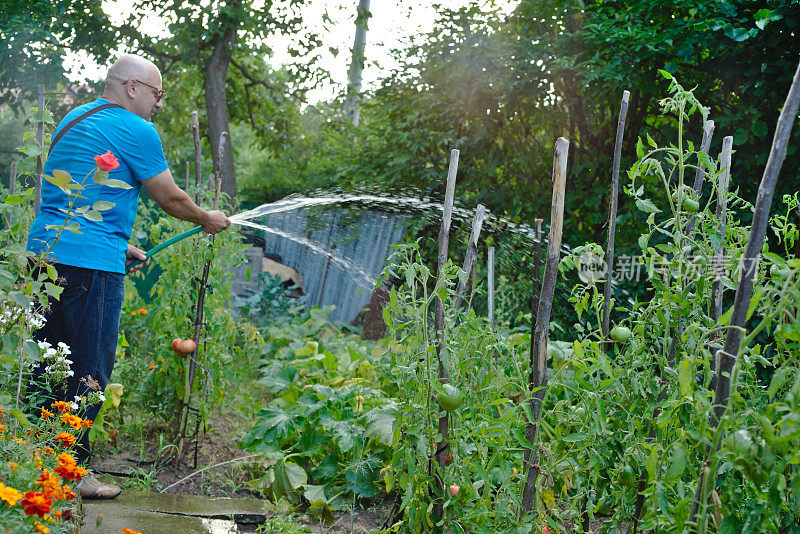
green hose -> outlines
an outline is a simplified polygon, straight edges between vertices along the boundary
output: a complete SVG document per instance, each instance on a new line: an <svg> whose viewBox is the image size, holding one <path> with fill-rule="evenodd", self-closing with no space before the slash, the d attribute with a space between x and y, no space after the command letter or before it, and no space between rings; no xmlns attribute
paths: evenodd
<svg viewBox="0 0 800 534"><path fill-rule="evenodd" d="M130 273L132 269L145 261L163 249L190 236L198 233L204 229L200 226L197 226L178 235L152 248L145 253L145 260L135 260L128 265L126 269L126 272Z"/></svg>

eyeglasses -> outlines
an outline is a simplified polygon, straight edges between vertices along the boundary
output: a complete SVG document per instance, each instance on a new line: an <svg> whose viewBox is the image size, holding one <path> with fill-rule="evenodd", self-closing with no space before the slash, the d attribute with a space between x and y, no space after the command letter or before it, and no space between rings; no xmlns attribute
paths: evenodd
<svg viewBox="0 0 800 534"><path fill-rule="evenodd" d="M165 92L163 89L160 89L140 80L136 79L131 79L137 82L149 87L155 90L156 92L155 96L156 102L160 102ZM126 85L131 80L127 80L123 82L122 81L122 85Z"/></svg>

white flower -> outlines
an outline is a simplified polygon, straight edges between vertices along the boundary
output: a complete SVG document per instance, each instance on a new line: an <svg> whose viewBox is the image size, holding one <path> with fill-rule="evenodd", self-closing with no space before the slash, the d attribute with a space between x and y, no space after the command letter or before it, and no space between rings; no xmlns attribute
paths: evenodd
<svg viewBox="0 0 800 534"><path fill-rule="evenodd" d="M69 346L66 343L62 342L58 342L57 346L64 355L68 355L71 354L71 350Z"/></svg>
<svg viewBox="0 0 800 534"><path fill-rule="evenodd" d="M73 410L77 410L79 409L79 405L71 401L70 406Z"/></svg>
<svg viewBox="0 0 800 534"><path fill-rule="evenodd" d="M57 353L56 349L51 348L47 348L45 352L44 357L51 357L56 355Z"/></svg>
<svg viewBox="0 0 800 534"><path fill-rule="evenodd" d="M37 344L41 350L46 350L52 347L52 346L49 342L43 341L38 341Z"/></svg>
<svg viewBox="0 0 800 534"><path fill-rule="evenodd" d="M62 358L64 359L62 360L65 364L70 365L74 362L73 361L69 359L66 358Z"/></svg>
<svg viewBox="0 0 800 534"><path fill-rule="evenodd" d="M70 370L69 369L66 373L66 376L70 377L74 376L74 371Z"/></svg>
<svg viewBox="0 0 800 534"><path fill-rule="evenodd" d="M105 394L99 393L98 396L100 402L104 402L106 399L104 395Z"/></svg>
<svg viewBox="0 0 800 534"><path fill-rule="evenodd" d="M82 397L78 395L77 395L73 397L76 402L80 402L82 399Z"/></svg>

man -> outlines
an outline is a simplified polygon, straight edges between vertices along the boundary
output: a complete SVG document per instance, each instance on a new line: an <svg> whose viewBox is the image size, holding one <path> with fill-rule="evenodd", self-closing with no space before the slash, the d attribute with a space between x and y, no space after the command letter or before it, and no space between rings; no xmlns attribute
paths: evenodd
<svg viewBox="0 0 800 534"><path fill-rule="evenodd" d="M128 244L137 209L139 192L142 185L162 209L170 215L200 225L210 234L219 232L232 224L222 211L206 211L196 205L175 183L167 165L159 137L151 121L153 114L162 107L162 80L159 70L152 62L136 55L124 55L108 71L103 97L73 110L59 123L52 136L51 149L43 172L51 177L55 170L67 170L78 183L95 167L95 156L111 152L120 165L109 172L110 177L130 184L130 189L112 188L87 180L76 208L102 200L113 202L115 207L102 212L102 222L80 218L80 233L64 231L54 244L55 231L46 226L63 224L68 197L53 184L43 182L41 206L28 237L27 249L37 254L49 248L48 256L55 264L64 289L59 300L45 313L46 323L35 335L36 341L47 341L53 346L62 341L71 348L74 375L68 379L64 398L55 400L73 401L74 396L85 396L90 390L89 384L105 389L113 370L123 294L126 263L145 259L143 251ZM101 483L91 474L83 479L79 491L84 498L114 498L122 491L118 487ZM78 462L87 468L91 459L88 433L84 432L77 448ZM82 417L93 420L98 413L100 404L87 407Z"/></svg>

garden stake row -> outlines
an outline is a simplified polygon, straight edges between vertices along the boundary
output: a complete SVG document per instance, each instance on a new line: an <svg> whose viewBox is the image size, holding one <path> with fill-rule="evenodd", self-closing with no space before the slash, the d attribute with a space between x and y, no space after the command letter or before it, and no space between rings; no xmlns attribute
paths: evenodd
<svg viewBox="0 0 800 534"><path fill-rule="evenodd" d="M444 271L448 256L449 234L451 223L455 184L460 150L451 150L443 209L442 221L438 241L437 282L437 290L445 285ZM447 449L449 448L448 438L449 422L449 413L439 405L439 411L443 414L438 420L438 433L441 437L441 442L436 444L433 461L439 466L435 473L435 498L433 510L433 516L439 521L443 518L444 473ZM436 353L438 366L439 386L449 382L449 374L442 359L441 351L444 340L444 312L443 301L437 294L435 301L435 321Z"/></svg>
<svg viewBox="0 0 800 534"><path fill-rule="evenodd" d="M604 297L602 323L602 337L607 340L610 323L612 277L614 262L614 243L618 203L618 195L619 175L623 137L630 95L630 91L624 90L622 98L618 119L613 160L611 183L611 191L609 203L609 223L605 256L605 265L606 281L604 285Z"/></svg>
<svg viewBox="0 0 800 534"><path fill-rule="evenodd" d="M660 366L658 372L660 389L648 426L648 440L653 441L656 437L656 431L655 422L661 413L661 405L668 395L668 376ZM647 479L643 472L639 478L637 485L637 494L632 521L632 532L636 534L644 505L645 501L645 491L647 487ZM682 322L679 318L676 325L670 329L670 343L667 355L667 364L671 367L675 366L678 346L684 330ZM707 155L709 150L715 127L714 120L705 120L703 128L703 133L699 153ZM696 197L700 198L705 175L704 166L698 154L698 164L692 189ZM693 231L696 219L695 214L691 214L685 235L690 236Z"/></svg>
<svg viewBox="0 0 800 534"><path fill-rule="evenodd" d="M720 425L730 399L733 373L739 354L756 271L766 233L773 193L786 154L788 142L794 121L800 107L800 65L799 63L777 124L769 156L758 191L749 238L745 249L728 330L726 334L724 347L717 352L716 381L714 391L713 410L710 416L710 428L716 431L712 444L716 451L719 446L724 426ZM698 480L693 507L687 525L689 532L705 533L707 525L707 505L717 473L717 466L711 455L715 452L708 446ZM697 520L702 507L702 516Z"/></svg>
<svg viewBox="0 0 800 534"><path fill-rule="evenodd" d="M539 416L547 386L547 339L562 242L564 201L569 142L560 136L555 143L553 171L553 191L552 195L550 228L542 289L539 299L534 332L531 342L535 358L530 371L530 385L531 396L529 401L530 417L526 425L526 436L531 436L528 440L529 446L524 453L529 459L524 465L526 480L523 492L520 517L524 518L532 510L536 497L536 479L539 470L538 461L538 430Z"/></svg>
<svg viewBox="0 0 800 534"><path fill-rule="evenodd" d="M722 172L718 178L717 197L716 216L720 223L719 232L724 236L726 228L727 210L727 192L729 187L733 137L727 135L723 140L721 159ZM711 317L716 324L722 314L722 301L723 287L720 280L714 280L712 287L712 302ZM713 256L712 265L720 265L725 253L724 242L718 251L715 251Z"/></svg>
<svg viewBox="0 0 800 534"><path fill-rule="evenodd" d="M184 397L182 403L177 454L174 462L175 466L179 465L185 455L187 439L186 431L189 411L191 410L191 397L196 366L196 361L199 345L200 332L204 321L204 303L207 284L212 259L210 256L205 262L202 277L200 283L195 311L193 339L195 343L195 349L189 358L188 367L185 377ZM222 164L225 145L228 136L227 132L221 132L219 143L219 153L215 173L216 182L213 206L214 211L218 208L221 188L221 182ZM213 234L210 238L211 247L214 242Z"/></svg>
<svg viewBox="0 0 800 534"><path fill-rule="evenodd" d="M471 231L467 246L465 257L462 269L466 274L464 281L459 280L456 289L456 293L453 310L456 314L462 300L476 263L478 250L477 249L477 243L485 217L485 206L478 204L472 223Z"/></svg>

